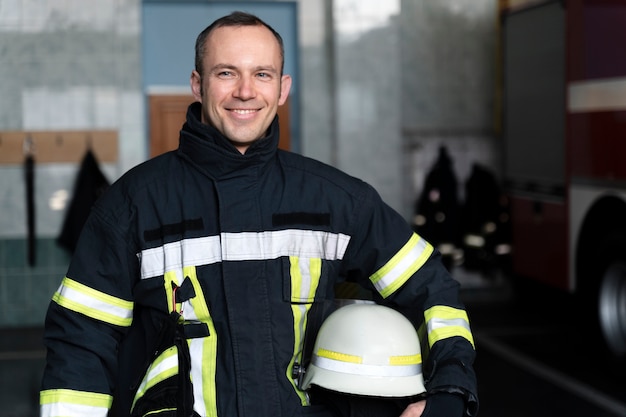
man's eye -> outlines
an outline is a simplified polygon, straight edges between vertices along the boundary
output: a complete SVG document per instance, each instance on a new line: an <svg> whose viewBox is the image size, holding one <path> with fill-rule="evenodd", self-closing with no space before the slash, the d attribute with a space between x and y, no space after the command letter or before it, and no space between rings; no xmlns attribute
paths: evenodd
<svg viewBox="0 0 626 417"><path fill-rule="evenodd" d="M222 71L218 73L218 76L221 77L228 77L232 76L232 72L228 71Z"/></svg>
<svg viewBox="0 0 626 417"><path fill-rule="evenodd" d="M260 78L270 78L270 74L266 73L259 73L256 75Z"/></svg>

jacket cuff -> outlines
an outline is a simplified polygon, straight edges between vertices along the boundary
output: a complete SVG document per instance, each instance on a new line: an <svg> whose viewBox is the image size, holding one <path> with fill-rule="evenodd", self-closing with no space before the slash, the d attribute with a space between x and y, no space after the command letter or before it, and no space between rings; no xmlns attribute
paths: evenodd
<svg viewBox="0 0 626 417"><path fill-rule="evenodd" d="M440 392L428 396L426 400L426 406L422 415L422 417L464 417L466 406L464 400L461 396L454 394Z"/></svg>

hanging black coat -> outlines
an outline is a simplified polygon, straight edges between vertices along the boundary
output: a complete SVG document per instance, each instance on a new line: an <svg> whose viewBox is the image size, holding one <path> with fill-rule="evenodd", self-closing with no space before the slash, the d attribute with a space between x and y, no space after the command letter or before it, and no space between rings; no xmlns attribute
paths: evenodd
<svg viewBox="0 0 626 417"><path fill-rule="evenodd" d="M83 158L74 186L73 195L65 217L61 232L57 239L57 243L71 253L74 252L79 235L94 203L103 193L110 186L109 182L100 169L99 165L92 151L88 150Z"/></svg>
<svg viewBox="0 0 626 417"><path fill-rule="evenodd" d="M439 149L438 158L426 177L422 193L416 202L415 209L416 216L420 216L421 221L413 223L416 232L430 241L433 245L437 246L443 243L449 243L457 245L460 237L459 233L460 211L457 187L458 183L447 148L442 145Z"/></svg>

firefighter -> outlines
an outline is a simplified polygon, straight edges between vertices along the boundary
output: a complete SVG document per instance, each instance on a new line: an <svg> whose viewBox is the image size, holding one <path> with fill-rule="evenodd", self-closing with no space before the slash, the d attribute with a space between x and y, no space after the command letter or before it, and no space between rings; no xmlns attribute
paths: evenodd
<svg viewBox="0 0 626 417"><path fill-rule="evenodd" d="M189 106L178 149L153 158L123 175L96 203L84 227L70 266L51 302L46 316L45 341L48 351L40 396L41 417L214 416L230 417L327 416L328 412L314 410L292 371L300 367L307 324L315 320L316 306L334 298L334 285L350 279L388 304L397 306L412 323L426 322L431 349L429 360L436 366L427 385L434 395L426 401L435 408L439 397L450 395L459 400L458 415L477 408L476 382L472 364L475 354L469 320L458 295L459 285L442 266L440 256L430 243L412 231L402 216L384 203L373 187L328 165L278 148L280 134L276 108L287 101L292 78L283 73L284 52L281 36L255 16L237 11L210 24L196 39L196 69L191 72L190 83L196 101ZM408 407L404 417L420 415L413 409L424 405L420 401Z"/></svg>

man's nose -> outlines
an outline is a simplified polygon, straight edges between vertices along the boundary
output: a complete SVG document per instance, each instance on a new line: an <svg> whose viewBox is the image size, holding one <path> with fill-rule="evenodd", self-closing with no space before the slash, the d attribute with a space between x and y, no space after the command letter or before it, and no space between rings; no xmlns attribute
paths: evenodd
<svg viewBox="0 0 626 417"><path fill-rule="evenodd" d="M250 77L245 76L240 78L234 93L236 97L243 100L247 100L255 97L254 80Z"/></svg>

